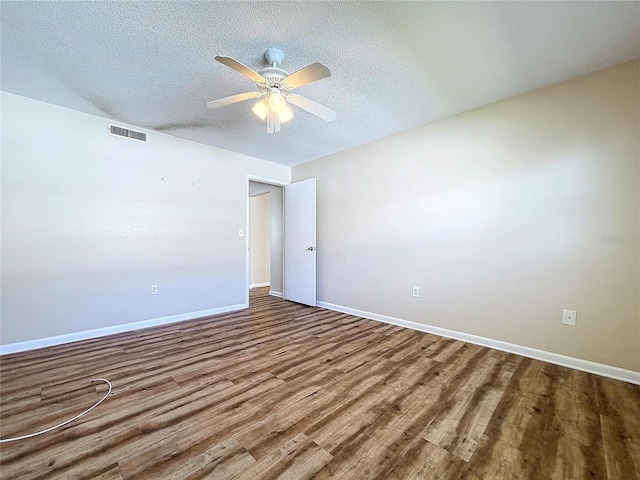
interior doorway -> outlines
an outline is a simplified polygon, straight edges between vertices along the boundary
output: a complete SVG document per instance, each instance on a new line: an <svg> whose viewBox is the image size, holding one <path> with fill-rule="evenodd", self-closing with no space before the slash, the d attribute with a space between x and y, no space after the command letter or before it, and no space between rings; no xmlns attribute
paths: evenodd
<svg viewBox="0 0 640 480"><path fill-rule="evenodd" d="M269 287L269 294L278 297L283 297L283 249L284 225L283 186L255 180L248 178L248 212L247 224L248 228L247 277L247 304L249 304L249 289L259 287Z"/></svg>
<svg viewBox="0 0 640 480"><path fill-rule="evenodd" d="M270 198L271 194L268 190L267 192L258 194L250 195L249 200L249 288L270 287L271 283L270 276L271 217L270 208Z"/></svg>

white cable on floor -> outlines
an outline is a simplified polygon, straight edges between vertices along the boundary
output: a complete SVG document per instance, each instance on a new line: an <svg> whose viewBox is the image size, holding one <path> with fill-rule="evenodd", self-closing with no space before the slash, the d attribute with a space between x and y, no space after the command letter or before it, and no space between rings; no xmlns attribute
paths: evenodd
<svg viewBox="0 0 640 480"><path fill-rule="evenodd" d="M15 441L29 438L46 433L53 430L61 427L70 423L86 414L95 408L101 403L108 397L112 390L112 386L110 382L106 379L102 378L96 378L90 382L102 381L107 383L109 387L107 394L90 408L86 410L72 418L64 422L48 428L44 430L29 434L17 437L4 439L0 439L0 443Z"/></svg>

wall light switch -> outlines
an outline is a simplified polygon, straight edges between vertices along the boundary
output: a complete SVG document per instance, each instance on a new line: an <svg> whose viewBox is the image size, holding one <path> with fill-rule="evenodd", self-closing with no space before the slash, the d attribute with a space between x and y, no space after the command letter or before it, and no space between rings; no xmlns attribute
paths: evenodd
<svg viewBox="0 0 640 480"><path fill-rule="evenodd" d="M567 309L563 310L563 314L562 323L566 325L575 326L576 326L576 322L577 312L572 310L565 310Z"/></svg>
<svg viewBox="0 0 640 480"><path fill-rule="evenodd" d="M239 234L238 232L239 237L244 237L244 229L239 229Z"/></svg>

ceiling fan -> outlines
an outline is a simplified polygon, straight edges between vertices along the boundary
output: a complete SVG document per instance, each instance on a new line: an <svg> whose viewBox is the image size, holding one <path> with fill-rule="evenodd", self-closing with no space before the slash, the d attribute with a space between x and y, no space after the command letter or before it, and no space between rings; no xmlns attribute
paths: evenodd
<svg viewBox="0 0 640 480"><path fill-rule="evenodd" d="M216 60L244 75L256 83L257 91L248 92L229 96L208 102L207 108L217 108L259 97L263 98L252 107L253 112L259 117L267 122L267 132L275 134L281 129L281 124L293 118L293 113L287 104L292 104L315 115L328 122L333 121L337 115L334 111L306 97L290 92L299 87L330 76L330 70L324 65L317 62L309 65L291 74L277 66L284 60L284 54L280 49L270 48L265 53L265 58L269 65L257 72L234 59L226 56L215 56Z"/></svg>

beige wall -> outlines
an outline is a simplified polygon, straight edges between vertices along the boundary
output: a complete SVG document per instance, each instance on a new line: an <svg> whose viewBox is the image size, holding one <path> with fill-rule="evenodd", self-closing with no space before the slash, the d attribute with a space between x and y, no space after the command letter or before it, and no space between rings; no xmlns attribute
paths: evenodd
<svg viewBox="0 0 640 480"><path fill-rule="evenodd" d="M254 286L259 285L270 284L270 194L269 192L254 196L249 197L250 204L249 215L250 219L249 238L250 278L250 285Z"/></svg>
<svg viewBox="0 0 640 480"><path fill-rule="evenodd" d="M246 174L288 181L291 173L289 167L150 131L148 144L107 135L107 119L2 92L1 193L2 216L0 341L3 345L170 317L191 317L226 307L241 306L246 302L246 239L239 237L239 229L246 228ZM158 295L150 295L150 285L158 285Z"/></svg>
<svg viewBox="0 0 640 480"><path fill-rule="evenodd" d="M325 302L440 327L633 370L640 371L640 261L638 240L640 216L639 180L640 146L639 60L611 69L591 74L431 124L291 169L293 181L316 177L318 210L318 299ZM578 310L576 328L561 325L562 309ZM420 298L411 297L412 285L420 286Z"/></svg>

